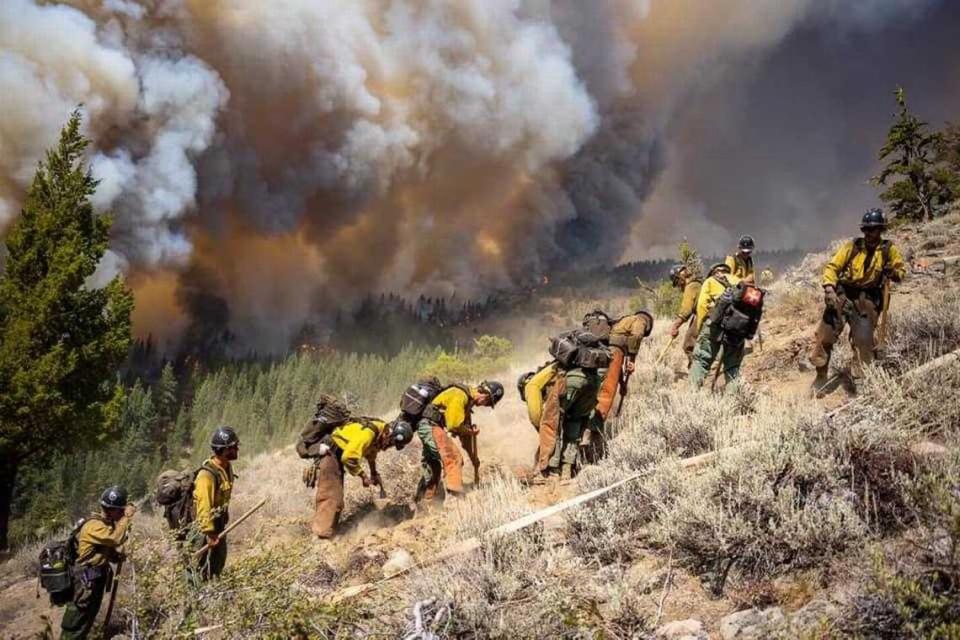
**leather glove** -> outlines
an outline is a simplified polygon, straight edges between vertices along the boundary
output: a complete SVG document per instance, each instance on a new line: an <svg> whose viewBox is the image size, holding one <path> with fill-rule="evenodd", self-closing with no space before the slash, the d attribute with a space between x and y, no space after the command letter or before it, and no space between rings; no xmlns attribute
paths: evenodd
<svg viewBox="0 0 960 640"><path fill-rule="evenodd" d="M824 302L827 308L839 310L840 305L838 296L834 287L830 286L824 287Z"/></svg>
<svg viewBox="0 0 960 640"><path fill-rule="evenodd" d="M677 338L679 334L680 330L681 323L679 321L675 321L671 326L670 330L670 334L671 338Z"/></svg>
<svg viewBox="0 0 960 640"><path fill-rule="evenodd" d="M365 474L364 473L361 477L362 485L365 487L369 487L373 484L370 478Z"/></svg>

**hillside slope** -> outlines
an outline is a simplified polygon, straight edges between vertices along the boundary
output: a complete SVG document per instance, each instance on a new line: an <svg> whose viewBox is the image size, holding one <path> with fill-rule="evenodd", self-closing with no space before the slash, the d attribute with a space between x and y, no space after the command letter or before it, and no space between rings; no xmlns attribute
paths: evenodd
<svg viewBox="0 0 960 640"><path fill-rule="evenodd" d="M957 478L956 452L960 426L955 400L960 380L960 364L954 362L919 379L899 378L910 369L960 346L960 266L960 226L957 215L923 227L904 226L894 234L916 267L893 297L890 340L883 360L854 399L842 376L850 352L840 345L833 362L838 385L823 401L811 401L805 355L821 305L817 276L827 254L811 256L775 283L763 327L764 341L745 361L746 388L731 396L689 392L683 379L684 363L678 352L656 367L656 355L666 343L663 321L643 349L623 414L610 425L614 438L609 458L582 473L572 486L523 487L514 471L530 462L537 441L514 390L495 412L477 412L484 483L459 506L414 514L409 505L419 472L419 444L380 460L391 503L377 508L373 492L348 479L345 535L333 542L313 541L305 524L312 512L312 495L299 482L303 464L290 448L242 461L232 511L238 514L265 497L268 504L232 537L227 576L195 592L185 584L157 514L138 514L114 631L141 637L176 637L209 626L203 637L399 637L405 632L433 630L442 637L645 637L666 622L695 618L704 629L691 637L730 638L728 614L755 606L780 608L764 615L796 626L788 632L770 627L758 637L798 637L797 625L821 628L822 637L855 633L844 625L860 616L873 562L898 553L927 523L916 490L932 476ZM648 476L587 505L507 537L488 539L480 551L409 572L348 601L331 598L346 586L380 582L386 572L410 562L428 564L441 550L568 496L604 486L641 470ZM0 616L4 637L27 637L43 629L42 614L56 627L60 613L34 598L34 582L16 577L28 566L29 551L7 566ZM719 450L714 463L692 474L681 470L676 460ZM524 362L502 376L509 388L519 372L540 363Z"/></svg>

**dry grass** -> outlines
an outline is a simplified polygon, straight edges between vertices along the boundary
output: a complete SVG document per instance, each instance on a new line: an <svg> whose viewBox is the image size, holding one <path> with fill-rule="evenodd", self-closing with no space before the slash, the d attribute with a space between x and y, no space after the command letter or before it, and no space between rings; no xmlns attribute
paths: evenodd
<svg viewBox="0 0 960 640"><path fill-rule="evenodd" d="M919 380L903 380L898 374L919 362L960 346L960 296L950 287L925 295L896 297L886 359L869 371L858 401L830 420L818 405L756 392L745 385L732 397L689 392L684 383L674 385L670 368L653 362L666 341L663 321L641 351L624 414L610 423L610 456L577 476L578 492L604 486L638 471L651 470L648 476L566 514L566 534L537 525L510 536L486 539L480 550L396 579L383 590L337 609L315 599L336 586L376 577L385 554L401 545L401 534L416 542L419 560L532 511L527 491L507 476L488 474L483 489L471 492L461 505L433 512L380 535L349 534L335 546L307 542L306 521L312 511L312 494L299 483L302 463L290 449L242 461L234 509L237 514L263 497L269 503L237 536L225 580L197 591L183 584L156 516L138 516L136 562L141 579L136 598L124 601L142 630L163 638L186 633L195 627L227 620L229 637L396 637L411 631L411 607L425 600L427 630L449 638L647 637L650 606L629 571L641 552L661 554L720 591L731 575L743 586L736 596L743 604L765 604L779 597L773 586L805 569L819 576L840 560L863 565L865 546L909 536L918 552L884 574L904 580L885 580L849 614L865 637L911 637L910 627L927 629L925 620L951 610L924 580L931 562L950 564L949 528L960 462L952 457L927 475L910 446L931 436L955 449L960 443L960 364L944 367ZM784 324L806 322L819 310L814 273L826 258L818 254L792 273L805 282L776 284L770 318ZM401 452L385 452L379 462L390 496L399 504L413 495L419 471L419 444ZM499 407L489 436L518 447L512 428L528 429L520 406ZM348 478L346 520L359 523L371 509L374 493ZM681 471L676 459L723 448L717 463L694 475ZM619 309L602 301L586 301L562 309L572 323L597 305L617 314ZM849 356L843 340L834 359L840 367Z"/></svg>
<svg viewBox="0 0 960 640"><path fill-rule="evenodd" d="M896 296L891 304L891 327L889 341L884 351L884 366L896 372L902 372L960 347L960 286L945 283L931 295L926 296L910 295Z"/></svg>

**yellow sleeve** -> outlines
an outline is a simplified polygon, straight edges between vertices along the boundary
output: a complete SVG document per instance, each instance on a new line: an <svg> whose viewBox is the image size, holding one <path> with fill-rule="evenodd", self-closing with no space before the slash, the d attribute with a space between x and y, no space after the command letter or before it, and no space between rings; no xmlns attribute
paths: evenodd
<svg viewBox="0 0 960 640"><path fill-rule="evenodd" d="M836 286L839 281L840 275L840 271L848 261L854 248L854 242L848 241L837 251L833 257L827 264L824 270L821 284L824 286Z"/></svg>
<svg viewBox="0 0 960 640"><path fill-rule="evenodd" d="M446 400L444 415L445 425L448 431L455 432L464 424L466 417L469 400L465 392L459 388L455 388L450 391L455 391Z"/></svg>
<svg viewBox="0 0 960 640"><path fill-rule="evenodd" d="M735 256L731 255L727 255L725 259L724 264L729 267L731 274L736 273L737 267Z"/></svg>
<svg viewBox="0 0 960 640"><path fill-rule="evenodd" d="M906 263L902 254L896 245L891 245L889 251L890 265L884 265L884 268L892 272L894 281L900 281L904 279L906 275Z"/></svg>
<svg viewBox="0 0 960 640"><path fill-rule="evenodd" d="M715 281L713 278L708 278L701 288L697 303L697 334L701 330L709 312L711 302L710 291Z"/></svg>
<svg viewBox="0 0 960 640"><path fill-rule="evenodd" d="M84 525L81 532L80 541L92 545L114 548L119 547L125 542L131 518L123 517L112 527L106 523L99 520L93 519Z"/></svg>
<svg viewBox="0 0 960 640"><path fill-rule="evenodd" d="M366 428L361 425L355 423L347 426L354 427L349 435L344 438L345 446L341 447L342 451L341 460L346 470L352 475L357 476L361 474L362 470L361 461L366 457L366 453L371 447L376 435L371 429Z"/></svg>
<svg viewBox="0 0 960 640"><path fill-rule="evenodd" d="M695 312L697 307L699 293L702 287L701 283L693 281L686 284L683 291L680 307L676 315L676 319L682 323L687 321Z"/></svg>
<svg viewBox="0 0 960 640"><path fill-rule="evenodd" d="M193 495L196 513L196 521L201 532L205 534L213 534L216 530L213 517L215 494L215 481L211 471L202 468L196 475Z"/></svg>

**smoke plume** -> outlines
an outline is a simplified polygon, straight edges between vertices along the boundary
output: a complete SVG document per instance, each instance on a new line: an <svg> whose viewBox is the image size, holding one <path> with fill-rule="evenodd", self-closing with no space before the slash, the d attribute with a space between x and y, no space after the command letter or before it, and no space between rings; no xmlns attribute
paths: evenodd
<svg viewBox="0 0 960 640"><path fill-rule="evenodd" d="M776 212L725 199L709 177L730 175L732 164L696 153L702 143L723 147L715 130L777 127L747 96L725 96L724 86L756 82L763 97L805 89L762 84L770 60L803 56L805 34L826 30L839 34L872 34L896 24L924 22L936 0L715 0L388 0L72 0L65 3L5 0L0 5L0 87L5 112L0 122L0 230L13 222L36 165L72 109L81 104L93 144L91 167L100 184L95 205L115 217L113 248L96 276L100 281L124 271L138 292L137 328L167 338L204 331L196 316L210 315L217 335L227 332L243 347L280 352L305 321L320 321L372 291L472 295L533 280L562 265L598 266L673 243L677 221L723 238L729 225L758 223L774 245L808 240L799 221L780 234ZM809 162L797 175L776 175L771 183L804 206L818 175ZM806 152L819 151L814 135Z"/></svg>

